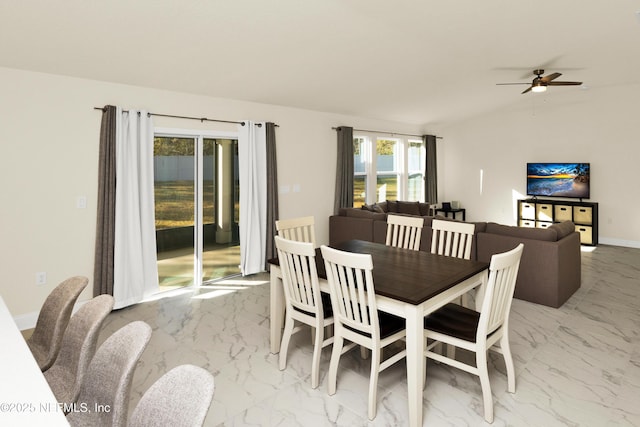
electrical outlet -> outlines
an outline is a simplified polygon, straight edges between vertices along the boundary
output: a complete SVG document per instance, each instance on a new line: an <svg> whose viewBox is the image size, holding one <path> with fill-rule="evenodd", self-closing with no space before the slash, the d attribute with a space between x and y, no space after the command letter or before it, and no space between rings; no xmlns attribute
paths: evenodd
<svg viewBox="0 0 640 427"><path fill-rule="evenodd" d="M47 280L46 273L47 272L39 272L37 273L36 274L36 285L45 285Z"/></svg>

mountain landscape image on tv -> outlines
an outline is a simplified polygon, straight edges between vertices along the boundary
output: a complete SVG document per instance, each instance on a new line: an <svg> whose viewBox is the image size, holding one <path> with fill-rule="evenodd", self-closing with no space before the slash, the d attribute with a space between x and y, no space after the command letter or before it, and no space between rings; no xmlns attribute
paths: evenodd
<svg viewBox="0 0 640 427"><path fill-rule="evenodd" d="M590 163L527 163L527 195L536 196L564 197L577 198L590 198Z"/></svg>

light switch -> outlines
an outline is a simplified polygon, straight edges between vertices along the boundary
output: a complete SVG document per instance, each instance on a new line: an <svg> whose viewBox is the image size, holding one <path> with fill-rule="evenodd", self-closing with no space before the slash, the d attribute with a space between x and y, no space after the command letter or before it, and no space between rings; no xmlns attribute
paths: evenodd
<svg viewBox="0 0 640 427"><path fill-rule="evenodd" d="M290 186L288 185L281 185L279 188L279 193L281 194L285 194L290 192Z"/></svg>
<svg viewBox="0 0 640 427"><path fill-rule="evenodd" d="M85 209L87 206L87 197L85 196L78 196L76 201L76 205L77 209Z"/></svg>

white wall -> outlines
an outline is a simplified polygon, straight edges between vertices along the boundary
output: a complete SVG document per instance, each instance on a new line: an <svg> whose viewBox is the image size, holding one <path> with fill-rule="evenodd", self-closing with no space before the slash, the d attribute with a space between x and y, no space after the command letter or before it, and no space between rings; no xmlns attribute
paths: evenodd
<svg viewBox="0 0 640 427"><path fill-rule="evenodd" d="M440 201L459 200L467 210L467 218L473 220L487 220L511 224L516 224L516 199L526 194L526 162L591 162L591 201L599 203L599 242L624 246L640 247L640 202L638 184L638 173L640 157L640 136L638 124L640 85L582 90L571 88L550 88L546 95L524 94L510 108L488 114L441 130L444 137L439 146L441 162L439 168L442 191ZM484 173L482 194L480 190L480 170Z"/></svg>
<svg viewBox="0 0 640 427"><path fill-rule="evenodd" d="M125 108L140 108L160 113L234 120L272 121L280 125L276 130L279 185L300 185L301 192L284 194L280 198L280 218L312 215L316 217L317 236L320 243L328 242L328 219L333 210L336 158L336 134L332 127L343 125L408 133L419 133L419 127L388 122L180 93L0 68L0 140L3 148L0 172L1 194L0 253L3 277L0 283L0 293L14 316L30 315L38 311L44 300L55 285L73 274L92 277L95 238L98 144L101 113L92 109L107 104L119 105ZM156 126L216 129L228 129L235 126L154 117ZM35 286L35 273L47 272L47 285ZM77 196L87 196L87 209L76 209ZM90 299L92 285L91 281L80 299Z"/></svg>

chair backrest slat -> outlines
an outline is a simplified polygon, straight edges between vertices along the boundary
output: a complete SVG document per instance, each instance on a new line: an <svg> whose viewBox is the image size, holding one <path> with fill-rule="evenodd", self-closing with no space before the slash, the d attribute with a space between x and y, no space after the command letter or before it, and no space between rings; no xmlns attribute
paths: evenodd
<svg viewBox="0 0 640 427"><path fill-rule="evenodd" d="M432 230L431 253L459 258L467 259L471 259L471 251L473 235L475 230L475 224L441 220L434 219L432 223Z"/></svg>
<svg viewBox="0 0 640 427"><path fill-rule="evenodd" d="M387 227L386 240L385 245L390 246L397 247L406 249L419 250L422 231L424 223L424 218L418 217L395 215L387 215Z"/></svg>

